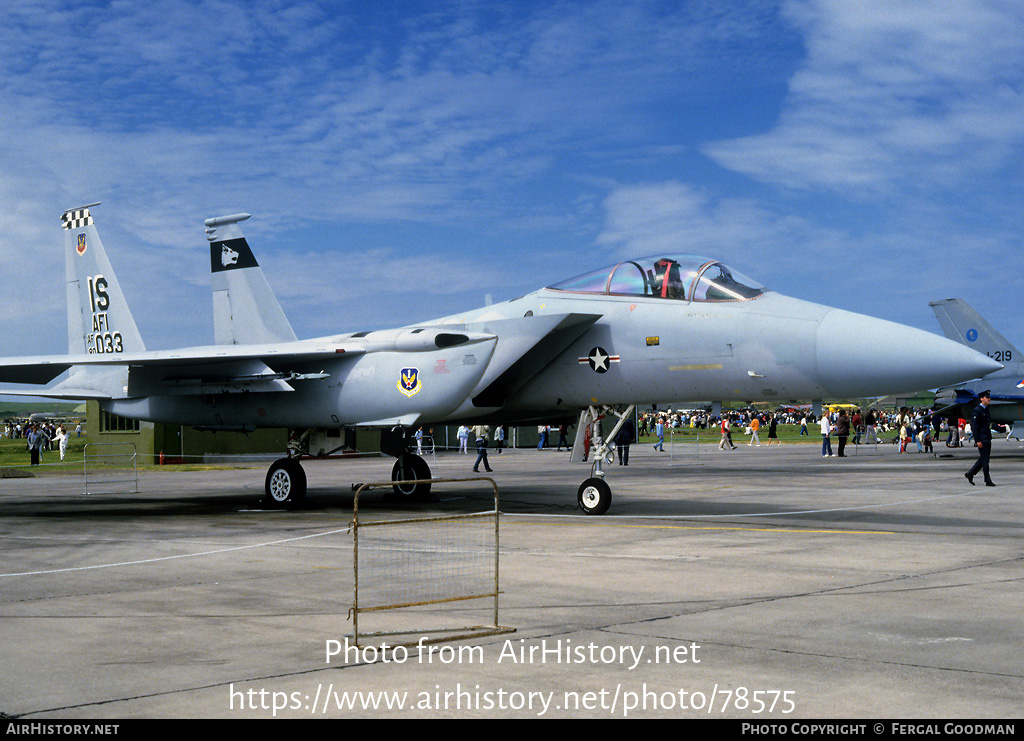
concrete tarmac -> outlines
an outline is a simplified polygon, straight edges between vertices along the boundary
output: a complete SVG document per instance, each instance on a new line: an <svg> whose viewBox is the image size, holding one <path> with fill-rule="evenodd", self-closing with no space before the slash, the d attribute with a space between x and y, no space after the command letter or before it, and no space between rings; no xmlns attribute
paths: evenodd
<svg viewBox="0 0 1024 741"><path fill-rule="evenodd" d="M28 720L56 719L319 717L455 717L968 718L1019 718L1024 686L1022 595L1024 455L1018 443L997 441L991 464L997 487L969 486L963 475L975 457L970 449L900 454L891 446L850 448L846 459L820 457L820 443L717 451L717 438L702 446L666 446L667 453L632 445L630 466L607 466L614 501L608 515L588 518L575 509L576 489L590 470L553 451L489 452L501 499L499 622L517 632L416 649L327 656L353 628L347 617L353 593L350 483L387 479L392 459L377 458L305 462L310 488L303 510L269 512L260 506L265 468L141 474L139 494L82 494L80 475L0 480L0 714ZM481 483L435 486L439 501L415 507L371 492L360 501L360 514L373 518L480 511L490 505L490 487ZM462 602L383 615L381 625L437 626L446 620L488 620L488 605ZM475 456L448 453L433 460L434 476L468 476Z"/></svg>

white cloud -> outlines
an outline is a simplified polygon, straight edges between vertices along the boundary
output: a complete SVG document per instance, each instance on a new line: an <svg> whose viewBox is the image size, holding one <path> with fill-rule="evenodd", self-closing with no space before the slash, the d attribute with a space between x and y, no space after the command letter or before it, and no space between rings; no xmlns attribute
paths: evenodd
<svg viewBox="0 0 1024 741"><path fill-rule="evenodd" d="M1024 291L1024 281L1017 270L1001 268L1018 264L1021 238L997 224L979 227L952 220L941 205L915 209L890 222L869 224L859 230L827 227L785 209L793 205L777 202L769 205L752 199L727 198L682 182L672 181L616 187L604 201L605 225L596 242L608 251L607 261L657 253L693 253L717 259L775 290L795 297L916 326L931 331L939 331L927 302L947 297L963 297L992 313L993 296L1013 297ZM1019 333L1017 327L1006 328L1009 337Z"/></svg>
<svg viewBox="0 0 1024 741"><path fill-rule="evenodd" d="M757 38L769 21L771 3L755 12L614 2L497 6L469 3L446 8L385 8L371 4L157 0L145 3L43 0L8 7L0 31L0 131L1 259L21 265L0 301L5 316L14 316L60 279L60 235L55 222L62 209L98 200L105 202L97 217L112 254L129 278L141 279L152 300L136 309L141 326L166 327L165 314L207 299L196 291L175 302L157 298L203 282L188 277L177 287L165 276L169 259L203 249L201 218L244 209L260 216L262 229L278 235L302 228L303 222L436 224L501 233L553 225L578 232L573 205L584 181L565 166L582 151L630 147L660 113L666 90L701 81L679 72L699 64L709 39ZM20 325L3 328L12 345L43 340ZM198 318L192 312L174 324L191 337ZM62 311L50 344L63 345ZM530 262L519 255L512 269ZM129 295L133 280L121 278Z"/></svg>
<svg viewBox="0 0 1024 741"><path fill-rule="evenodd" d="M207 338L209 297L202 218L248 210L255 248L294 323L317 333L401 323L477 305L485 292L517 292L569 277L567 253L598 241L598 251L626 254L688 250L721 258L768 284L780 285L762 264L809 281L813 255L858 253L877 261L910 230L872 220L855 229L812 202L824 187L870 194L890 183L932 188L931 180L956 183L966 170L1003 167L1017 178L1021 124L1019 26L1008 4L970 4L961 14L901 12L898 5L788 2L783 22L776 2L632 2L418 5L210 0L92 3L43 0L9 7L0 31L0 255L6 282L0 332L14 352L51 334L50 351L64 347L63 310L48 299L62 280L58 215L64 208L102 199L97 221L140 325L153 346ZM808 189L804 202L784 201L729 173L745 197L722 197L721 172L697 154L711 132L743 132L775 115L779 85L796 68L776 128L756 138L734 139L706 148L721 164L763 180ZM417 281L412 309L374 294L384 266L404 262ZM46 295L47 321L23 322L40 295ZM993 229L945 231L992 244ZM1012 212L1003 182L993 183L994 202ZM806 59L794 58L795 28L805 35ZM312 233L329 235L318 253L306 248ZM985 36L988 50L961 37ZM587 263L609 258L586 252Z"/></svg>
<svg viewBox="0 0 1024 741"><path fill-rule="evenodd" d="M788 95L776 126L764 133L709 144L704 151L724 166L767 182L798 188L824 188L860 195L890 191L895 187L950 188L1001 165L1008 156L1021 165L1019 150L1024 140L1024 91L1020 72L1024 65L1024 10L1019 3L1002 1L916 0L912 2L825 0L792 0L785 5L787 14L805 34L806 58L790 82Z"/></svg>
<svg viewBox="0 0 1024 741"><path fill-rule="evenodd" d="M807 265L807 255L827 253L842 249L852 240L841 232L816 226L800 217L774 212L749 199L719 198L681 182L663 182L616 188L605 200L606 224L598 239L598 243L612 249L617 258L661 252L692 253L722 260L766 283L771 280L756 273L768 265L774 275L790 273L805 279L820 270L820 265Z"/></svg>

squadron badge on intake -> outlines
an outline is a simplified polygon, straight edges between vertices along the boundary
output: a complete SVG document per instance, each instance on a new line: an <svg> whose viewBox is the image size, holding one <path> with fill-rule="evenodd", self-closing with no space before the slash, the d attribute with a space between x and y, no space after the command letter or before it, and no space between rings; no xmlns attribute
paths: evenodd
<svg viewBox="0 0 1024 741"><path fill-rule="evenodd" d="M403 368L397 386L400 391L409 398L420 391L422 387L418 374L418 368Z"/></svg>

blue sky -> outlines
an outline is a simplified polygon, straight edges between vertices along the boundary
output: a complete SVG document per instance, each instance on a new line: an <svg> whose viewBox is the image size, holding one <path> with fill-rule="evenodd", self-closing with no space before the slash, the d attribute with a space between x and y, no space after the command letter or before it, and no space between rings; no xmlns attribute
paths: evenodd
<svg viewBox="0 0 1024 741"><path fill-rule="evenodd" d="M249 2L161 0L93 3L41 1L7 7L0 33L0 251L4 280L0 326L7 356L66 351L61 212L97 200L96 223L149 348L212 342L209 264L202 220L247 210L246 233L299 337L403 325L503 300L630 255L686 251L712 255L782 293L939 331L927 301L962 296L1021 347L1024 122L1024 7L1018 0L703 2Z"/></svg>

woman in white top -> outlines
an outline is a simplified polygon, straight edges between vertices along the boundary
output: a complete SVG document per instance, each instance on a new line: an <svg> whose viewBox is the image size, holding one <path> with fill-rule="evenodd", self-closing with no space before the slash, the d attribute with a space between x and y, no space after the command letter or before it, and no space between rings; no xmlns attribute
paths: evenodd
<svg viewBox="0 0 1024 741"><path fill-rule="evenodd" d="M821 433L823 438L822 451L822 457L833 457L830 438L832 428L827 412L823 412L820 422Z"/></svg>

